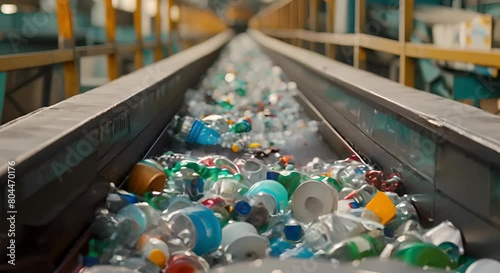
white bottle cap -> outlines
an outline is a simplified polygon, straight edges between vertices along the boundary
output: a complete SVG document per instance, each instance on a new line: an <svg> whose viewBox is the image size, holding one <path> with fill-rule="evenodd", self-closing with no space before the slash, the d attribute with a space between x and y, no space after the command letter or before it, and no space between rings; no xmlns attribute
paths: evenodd
<svg viewBox="0 0 500 273"><path fill-rule="evenodd" d="M293 213L295 219L302 223L307 224L311 222L321 215L325 215L336 210L338 201L338 192L330 185L324 182L314 180L310 180L302 183L298 186L293 195L291 201L291 205Z"/></svg>
<svg viewBox="0 0 500 273"><path fill-rule="evenodd" d="M432 243L437 246L445 242L450 242L454 244L459 247L460 254L464 254L464 250L463 246L462 237L460 230L453 225L450 221L445 221L426 232L425 237Z"/></svg>
<svg viewBox="0 0 500 273"><path fill-rule="evenodd" d="M229 224L222 229L222 238L221 245L227 254L230 254L233 260L260 259L264 258L266 255L266 250L269 246L269 242L267 238L260 236L254 226L245 222L236 222Z"/></svg>
<svg viewBox="0 0 500 273"><path fill-rule="evenodd" d="M468 268L465 273L496 273L500 272L500 262L492 259L480 259L471 264Z"/></svg>

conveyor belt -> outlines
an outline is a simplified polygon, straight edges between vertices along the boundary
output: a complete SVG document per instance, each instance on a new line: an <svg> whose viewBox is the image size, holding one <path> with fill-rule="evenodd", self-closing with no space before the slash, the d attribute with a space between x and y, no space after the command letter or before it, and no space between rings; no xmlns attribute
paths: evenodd
<svg viewBox="0 0 500 273"><path fill-rule="evenodd" d="M94 207L104 198L108 189L106 181L122 181L135 162L146 156L159 153L166 147L175 147L164 128L180 108L187 88L195 85L203 73L215 59L219 51L232 36L230 31L220 34L199 45L98 88L36 112L0 127L0 155L2 196L6 196L7 174L7 161L16 161L16 188L18 272L28 272L21 265L31 268L37 265L41 273L53 270L91 221ZM467 251L474 256L500 258L500 193L494 191L500 187L500 119L470 107L432 95L414 90L327 59L317 54L302 50L252 31L251 36L259 43L276 64L280 65L304 93L298 97L310 116L320 122L320 132L333 151L320 149L333 156L347 157L355 150L384 169L397 168L402 172L408 192L428 194L422 208L430 222L450 219L463 231ZM318 141L306 150L288 152L317 154L322 143ZM5 257L5 240L1 240L1 254ZM6 223L2 220L2 239ZM36 241L31 235L36 233L40 235ZM442 109L460 109L449 112Z"/></svg>

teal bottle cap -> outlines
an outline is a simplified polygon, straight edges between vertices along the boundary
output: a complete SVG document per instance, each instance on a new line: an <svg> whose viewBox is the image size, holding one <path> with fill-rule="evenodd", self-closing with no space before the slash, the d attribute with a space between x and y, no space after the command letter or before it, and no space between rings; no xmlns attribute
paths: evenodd
<svg viewBox="0 0 500 273"><path fill-rule="evenodd" d="M245 194L247 196L254 196L260 193L266 193L274 197L276 201L276 205L277 211L285 210L288 200L288 193L284 186L278 182L273 180L264 180L254 184Z"/></svg>

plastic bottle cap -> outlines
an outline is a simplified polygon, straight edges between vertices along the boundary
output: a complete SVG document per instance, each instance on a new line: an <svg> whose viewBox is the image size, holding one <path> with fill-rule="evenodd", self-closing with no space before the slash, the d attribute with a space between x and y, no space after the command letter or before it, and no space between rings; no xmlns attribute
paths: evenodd
<svg viewBox="0 0 500 273"><path fill-rule="evenodd" d="M154 250L151 250L148 256L148 259L156 265L161 268L163 268L165 267L167 262L167 258L161 250L157 249L152 249Z"/></svg>
<svg viewBox="0 0 500 273"><path fill-rule="evenodd" d="M137 196L131 193L123 194L120 193L119 196L121 196L127 203L132 204L137 203L139 201Z"/></svg>
<svg viewBox="0 0 500 273"><path fill-rule="evenodd" d="M396 208L394 204L390 198L382 192L378 192L373 198L366 206L366 209L373 211L381 220L381 223L384 225L394 218L396 214Z"/></svg>
<svg viewBox="0 0 500 273"><path fill-rule="evenodd" d="M273 180L277 181L280 174L279 172L274 171L270 171L268 172L267 173L267 179L272 180Z"/></svg>
<svg viewBox="0 0 500 273"><path fill-rule="evenodd" d="M286 189L283 185L276 181L272 180L263 180L252 185L245 195L248 196L254 196L258 195L262 193L266 193L274 197L274 199L276 202L276 209L278 212L285 208L288 202L288 193Z"/></svg>
<svg viewBox="0 0 500 273"><path fill-rule="evenodd" d="M269 246L269 239L259 235L255 227L249 223L243 222L235 222L228 225L222 229L222 239L221 244L227 254L231 254L232 258L236 260L247 259L264 258L266 254L266 250Z"/></svg>
<svg viewBox="0 0 500 273"><path fill-rule="evenodd" d="M252 208L250 204L246 201L242 200L237 202L236 203L234 206L234 210L239 214L243 216L245 216L249 214L251 212Z"/></svg>
<svg viewBox="0 0 500 273"><path fill-rule="evenodd" d="M307 224L313 221L319 216L327 214L336 210L338 201L338 192L330 185L326 183L314 180L310 180L304 182L297 187L291 199L291 205L294 217L300 222Z"/></svg>
<svg viewBox="0 0 500 273"><path fill-rule="evenodd" d="M468 268L465 273L494 273L499 272L500 264L500 262L497 261L492 259L480 259L471 264Z"/></svg>
<svg viewBox="0 0 500 273"><path fill-rule="evenodd" d="M193 250L196 254L201 255L211 252L217 249L220 244L221 240L221 227L218 219L212 211L201 205L185 208L179 211L188 217L191 221L196 230L196 243Z"/></svg>
<svg viewBox="0 0 500 273"><path fill-rule="evenodd" d="M247 146L250 148L257 148L261 147L261 144L259 143L251 143Z"/></svg>
<svg viewBox="0 0 500 273"><path fill-rule="evenodd" d="M302 227L299 225L288 225L284 227L283 232L285 236L285 238L291 241L298 241L302 238L303 230L302 232Z"/></svg>
<svg viewBox="0 0 500 273"><path fill-rule="evenodd" d="M95 265L99 264L99 259L97 257L85 256L84 255L82 265L85 267L91 267Z"/></svg>
<svg viewBox="0 0 500 273"><path fill-rule="evenodd" d="M240 148L238 144L233 144L231 147L232 152L236 152L235 153L239 151Z"/></svg>
<svg viewBox="0 0 500 273"><path fill-rule="evenodd" d="M142 163L137 163L132 170L129 177L127 184L128 189L132 192L141 196L145 193L149 191L162 191L165 185L166 177L165 173L149 165Z"/></svg>

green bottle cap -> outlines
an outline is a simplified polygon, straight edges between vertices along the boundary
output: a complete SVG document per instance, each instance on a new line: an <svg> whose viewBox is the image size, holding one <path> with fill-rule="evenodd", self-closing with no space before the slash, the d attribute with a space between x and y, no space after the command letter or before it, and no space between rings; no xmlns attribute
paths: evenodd
<svg viewBox="0 0 500 273"><path fill-rule="evenodd" d="M301 182L301 175L299 172L292 170L283 170L285 171L281 171L279 176L278 177L278 182L280 183L287 189L288 195L291 198L293 194Z"/></svg>

